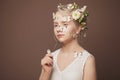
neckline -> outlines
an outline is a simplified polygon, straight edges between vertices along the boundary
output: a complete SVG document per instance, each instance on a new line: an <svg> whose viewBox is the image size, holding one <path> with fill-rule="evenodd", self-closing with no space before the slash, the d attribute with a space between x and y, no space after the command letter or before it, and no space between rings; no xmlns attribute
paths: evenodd
<svg viewBox="0 0 120 80"><path fill-rule="evenodd" d="M61 48L60 48L57 53L56 56L56 66L59 73L63 73L65 71L76 62L79 58L79 57L76 58L72 61L62 70L60 70L58 63L58 56L60 52ZM87 52L86 51L85 49L82 53L83 56L83 53Z"/></svg>

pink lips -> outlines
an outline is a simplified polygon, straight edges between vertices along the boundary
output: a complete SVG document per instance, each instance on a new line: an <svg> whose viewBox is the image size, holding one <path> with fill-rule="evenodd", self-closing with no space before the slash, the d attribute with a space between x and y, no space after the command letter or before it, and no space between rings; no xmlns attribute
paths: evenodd
<svg viewBox="0 0 120 80"><path fill-rule="evenodd" d="M64 36L64 34L57 34L57 37L60 38Z"/></svg>

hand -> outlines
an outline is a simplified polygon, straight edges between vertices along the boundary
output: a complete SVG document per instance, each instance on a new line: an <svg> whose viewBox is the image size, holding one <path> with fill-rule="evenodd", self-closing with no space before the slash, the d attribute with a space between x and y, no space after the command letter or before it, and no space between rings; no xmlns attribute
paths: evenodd
<svg viewBox="0 0 120 80"><path fill-rule="evenodd" d="M47 53L41 60L42 69L46 72L51 72L53 67L53 55L52 55L50 50L47 50Z"/></svg>

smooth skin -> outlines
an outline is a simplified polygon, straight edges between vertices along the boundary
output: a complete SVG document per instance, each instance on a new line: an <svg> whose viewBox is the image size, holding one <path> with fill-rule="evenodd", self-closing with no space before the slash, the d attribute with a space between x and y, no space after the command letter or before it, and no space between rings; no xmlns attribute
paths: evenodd
<svg viewBox="0 0 120 80"><path fill-rule="evenodd" d="M50 80L51 73L53 68L53 58L52 54L48 54L48 52L43 58L42 60L41 58L41 63L42 69L41 76L40 74L39 80Z"/></svg>
<svg viewBox="0 0 120 80"><path fill-rule="evenodd" d="M67 22L63 22L61 19L63 15L62 13L56 13L56 15L58 18L58 20L54 20L54 33L56 37L60 43L63 43L63 45L61 49L60 54L64 54L69 56L66 57L70 57L69 60L66 60L64 56L65 55L58 55L58 61L59 67L62 71L63 70L73 61L73 57L72 59L73 56L70 55L72 54L71 51L72 53L75 49L78 53L79 52L86 50L80 46L77 39L78 38L74 39L73 38L71 35L80 33L81 29L81 26L76 26L74 22L72 21ZM50 80L50 75L51 77L53 66L53 58L52 54L46 54L41 61L42 70L39 80ZM93 55L90 55L87 59L87 60L84 66L83 75L83 80L96 80L96 72L95 59ZM61 29L60 31L58 28L55 27L59 25L66 26L68 27L66 32L63 33ZM60 37L56 36L59 34L64 34L64 36ZM60 60L64 60L64 63L65 64L62 63L63 61Z"/></svg>

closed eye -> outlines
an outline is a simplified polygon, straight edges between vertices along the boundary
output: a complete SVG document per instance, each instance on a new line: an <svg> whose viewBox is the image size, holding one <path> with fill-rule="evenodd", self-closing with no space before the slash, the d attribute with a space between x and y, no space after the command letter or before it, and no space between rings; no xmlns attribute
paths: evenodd
<svg viewBox="0 0 120 80"><path fill-rule="evenodd" d="M62 25L67 26L69 25L65 23Z"/></svg>
<svg viewBox="0 0 120 80"><path fill-rule="evenodd" d="M54 27L58 27L58 25L54 25Z"/></svg>
<svg viewBox="0 0 120 80"><path fill-rule="evenodd" d="M58 26L58 23L55 23L53 24L55 28L56 27Z"/></svg>

